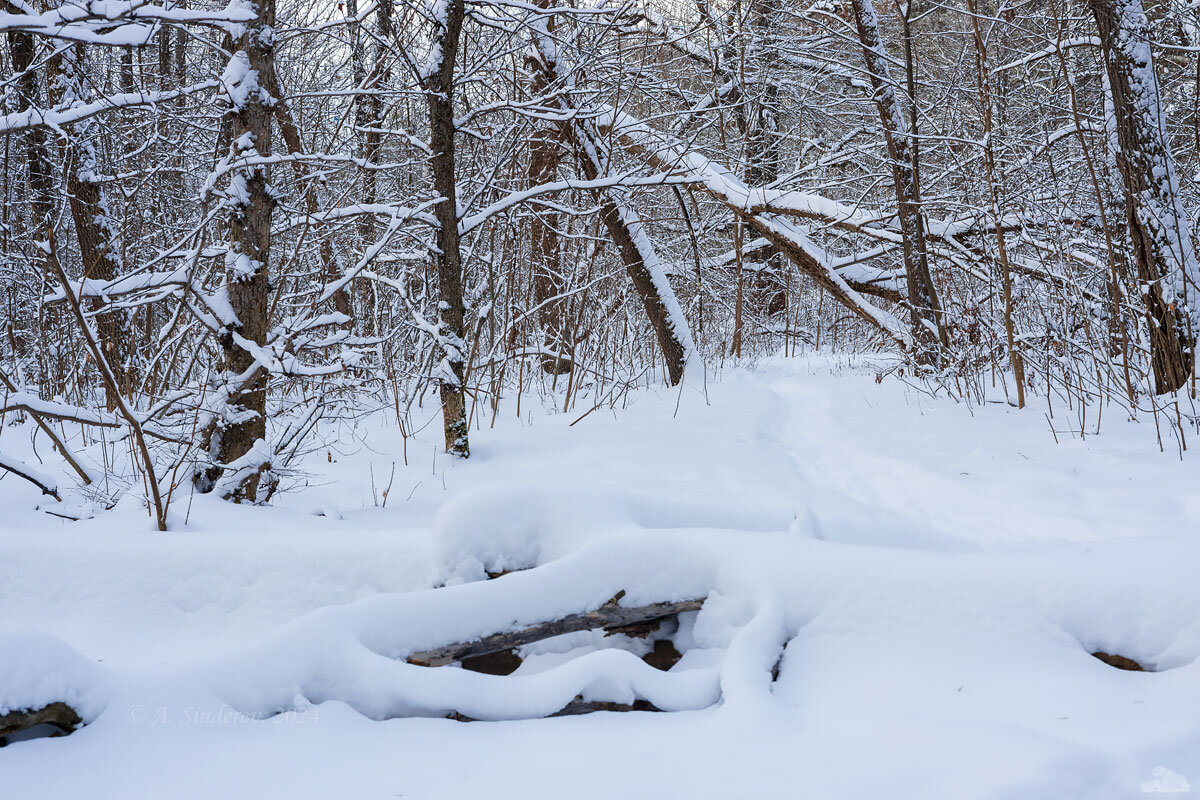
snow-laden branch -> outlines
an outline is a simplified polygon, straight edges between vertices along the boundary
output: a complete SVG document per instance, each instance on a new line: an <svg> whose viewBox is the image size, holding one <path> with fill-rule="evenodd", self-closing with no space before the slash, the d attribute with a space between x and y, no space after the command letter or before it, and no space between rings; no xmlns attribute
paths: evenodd
<svg viewBox="0 0 1200 800"><path fill-rule="evenodd" d="M34 107L0 116L0 133L17 133L39 127L59 128L79 122L114 109L146 106L221 88L221 80L209 79L179 89L163 91L136 91L109 95L90 102L74 105L61 109L50 110Z"/></svg>
<svg viewBox="0 0 1200 800"><path fill-rule="evenodd" d="M54 477L18 459L8 456L0 450L0 469L14 474L38 487L44 495L52 496L56 501L62 499L58 492L57 482Z"/></svg>
<svg viewBox="0 0 1200 800"><path fill-rule="evenodd" d="M210 9L163 6L126 0L67 0L54 8L38 12L26 6L24 12L0 11L0 32L20 31L66 41L109 46L136 46L146 44L162 24L208 24L232 32L255 16L245 0L232 0L224 9ZM9 8L20 8L21 4L8 2Z"/></svg>
<svg viewBox="0 0 1200 800"><path fill-rule="evenodd" d="M609 131L623 147L645 158L657 169L674 169L690 179L705 192L725 205L794 261L801 270L815 279L852 311L878 328L903 347L911 347L911 335L907 327L891 313L874 305L847 283L834 266L832 257L814 242L797 223L774 209L766 211L768 198L780 201L771 191L750 188L729 170L652 129L640 121L612 107L599 108L597 121L603 131ZM795 210L822 211L827 217L842 210L839 204L816 195L792 193L786 205ZM855 217L860 213L850 209L844 216Z"/></svg>

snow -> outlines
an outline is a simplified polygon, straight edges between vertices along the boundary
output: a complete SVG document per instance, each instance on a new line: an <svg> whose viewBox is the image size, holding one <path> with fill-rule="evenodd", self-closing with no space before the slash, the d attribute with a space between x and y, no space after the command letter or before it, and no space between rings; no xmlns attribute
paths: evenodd
<svg viewBox="0 0 1200 800"><path fill-rule="evenodd" d="M257 71L250 67L249 55L243 50L238 50L232 54L221 77L221 84L229 99L233 110L243 109L260 91ZM244 141L242 136L235 145L235 149L245 151L250 149L253 143Z"/></svg>
<svg viewBox="0 0 1200 800"><path fill-rule="evenodd" d="M539 797L1114 798L1183 791L1200 777L1200 524L1196 461L1158 451L1152 427L1106 415L1098 435L1057 403L1048 424L1047 409L961 406L875 374L883 365L817 355L761 361L670 390L642 388L614 411L552 413L534 395L503 403L494 428L473 429L471 460L440 454L438 421L406 439L384 413L314 451L305 488L279 494L271 507L236 507L209 496L175 497L171 532L159 535L136 502L73 524L41 513L53 505L26 482L0 478L0 674L0 709L67 699L90 724L68 737L14 742L0 751L0 773L12 795L392 797ZM667 673L638 660L639 644L583 633L543 642L509 678L406 664L408 653L597 607L623 589L622 605L708 595L703 609L684 618L676 640L686 657ZM669 712L539 719L579 694L595 699L648 699ZM1088 655L1097 649L1134 658L1158 672L1121 672ZM36 463L22 427L0 428L4 451ZM451 709L478 719L512 721L463 723L438 718ZM375 498L395 463L387 504ZM523 569L490 581L484 572Z"/></svg>
<svg viewBox="0 0 1200 800"><path fill-rule="evenodd" d="M0 634L0 715L16 710L42 707L54 702L64 702L73 707L85 722L94 719L105 706L106 675L103 669L80 654L58 638L43 633L28 631L14 631Z"/></svg>

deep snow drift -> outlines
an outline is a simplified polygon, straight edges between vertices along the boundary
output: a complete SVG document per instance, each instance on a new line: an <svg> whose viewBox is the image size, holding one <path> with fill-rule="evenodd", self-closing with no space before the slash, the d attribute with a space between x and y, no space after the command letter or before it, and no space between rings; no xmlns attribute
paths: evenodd
<svg viewBox="0 0 1200 800"><path fill-rule="evenodd" d="M46 516L29 484L0 479L0 710L66 699L91 723L67 738L18 741L0 751L0 783L12 796L233 797L508 797L1127 798L1200 786L1200 466L1159 450L1149 427L1105 418L1099 435L1071 436L1072 418L1056 408L1057 445L1041 408L968 407L926 396L870 369L816 357L771 361L677 390L642 390L624 411L558 414L503 407L494 428L473 431L471 462L455 464L436 452L437 425L406 442L383 415L358 429L359 441L313 455L311 485L264 508L240 508L198 497L176 501L173 531L160 535L133 502L78 524ZM638 645L582 632L535 646L517 674L504 678L403 663L409 652L599 605L620 590L628 603L709 596L702 611L685 616L676 640L685 657L668 673L637 659ZM648 699L672 713L608 713L540 720L578 694L601 700ZM1121 672L1088 655L1098 649L1131 657L1158 672ZM441 718L451 709L476 718L518 721L462 723ZM484 574L537 566L489 582Z"/></svg>

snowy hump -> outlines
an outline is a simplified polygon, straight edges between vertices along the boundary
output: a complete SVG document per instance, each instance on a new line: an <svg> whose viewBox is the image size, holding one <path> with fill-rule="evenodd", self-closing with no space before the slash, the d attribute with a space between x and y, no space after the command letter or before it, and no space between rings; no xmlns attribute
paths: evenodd
<svg viewBox="0 0 1200 800"><path fill-rule="evenodd" d="M435 581L453 584L485 579L487 575L534 567L567 555L585 544L629 526L632 521L626 504L612 494L573 487L504 482L487 484L463 493L443 506L433 521Z"/></svg>
<svg viewBox="0 0 1200 800"><path fill-rule="evenodd" d="M108 673L57 637L32 631L0 632L0 715L16 710L40 708L57 701L64 702L76 711L84 722L92 721L107 705Z"/></svg>

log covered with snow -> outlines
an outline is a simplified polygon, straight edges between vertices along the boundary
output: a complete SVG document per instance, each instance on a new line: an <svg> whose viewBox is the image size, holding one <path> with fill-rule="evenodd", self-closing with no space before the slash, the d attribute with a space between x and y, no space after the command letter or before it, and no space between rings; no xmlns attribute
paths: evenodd
<svg viewBox="0 0 1200 800"><path fill-rule="evenodd" d="M675 617L682 613L699 610L706 598L697 598L678 601L653 603L641 606L623 607L619 603L625 592L621 592L595 610L570 615L513 631L499 632L470 642L458 642L435 648L412 653L407 659L409 663L425 666L440 666L463 660L508 650L563 634L589 630L603 629L617 634L621 629Z"/></svg>
<svg viewBox="0 0 1200 800"><path fill-rule="evenodd" d="M0 715L0 743L8 736L42 725L49 725L63 734L71 733L82 721L78 713L69 705L59 700L38 708L28 709L16 709Z"/></svg>

